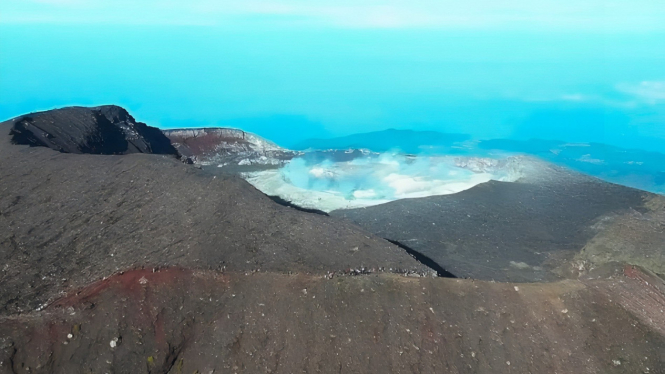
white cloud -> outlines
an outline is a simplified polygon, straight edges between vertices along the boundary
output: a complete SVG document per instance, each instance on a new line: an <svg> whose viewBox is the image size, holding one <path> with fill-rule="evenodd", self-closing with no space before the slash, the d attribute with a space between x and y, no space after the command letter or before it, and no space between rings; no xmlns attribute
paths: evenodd
<svg viewBox="0 0 665 374"><path fill-rule="evenodd" d="M350 28L499 28L621 30L665 30L665 1L637 0L630 2L619 0L516 0L511 1L483 0L456 1L450 0L324 0L279 0L275 1L249 0L236 1L220 0L3 0L1 22L25 22L31 19L47 19L53 22L88 22L92 20L109 23L135 23L146 17L168 24L181 23L224 24L254 16L274 16L274 21L293 22L294 17L310 25ZM61 8L62 12L54 12L54 8Z"/></svg>
<svg viewBox="0 0 665 374"><path fill-rule="evenodd" d="M597 104L610 107L627 108L633 108L645 105L653 105L665 102L665 81L641 81L643 82L630 84L624 83L615 85L615 92L610 92L605 95L597 94L570 93L557 95L543 96L531 96L521 98L527 102L559 102L588 103Z"/></svg>
<svg viewBox="0 0 665 374"><path fill-rule="evenodd" d="M566 101L580 102L591 101L595 100L596 98L592 96L577 93L575 94L565 94L561 96L561 100Z"/></svg>
<svg viewBox="0 0 665 374"><path fill-rule="evenodd" d="M87 0L28 0L28 1L33 3L50 5L57 6L65 6L78 5L82 5L86 4Z"/></svg>
<svg viewBox="0 0 665 374"><path fill-rule="evenodd" d="M616 87L621 91L631 95L641 101L651 104L655 104L661 101L665 101L665 81L644 81L636 85L629 85L623 84Z"/></svg>
<svg viewBox="0 0 665 374"><path fill-rule="evenodd" d="M609 103L608 100L601 96L595 95L591 95L579 93L567 93L563 94L541 95L521 97L520 99L527 102L563 102L586 103Z"/></svg>

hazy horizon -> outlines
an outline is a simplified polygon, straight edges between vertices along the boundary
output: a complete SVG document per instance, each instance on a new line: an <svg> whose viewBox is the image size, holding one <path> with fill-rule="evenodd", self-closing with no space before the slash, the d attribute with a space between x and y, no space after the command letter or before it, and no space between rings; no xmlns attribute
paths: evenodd
<svg viewBox="0 0 665 374"><path fill-rule="evenodd" d="M308 138L324 138L394 128L468 134L477 139L505 138L516 139L540 138L576 142L599 142L627 148L661 150L665 143L665 22L665 4L644 0L633 3L591 1L582 5L567 1L516 2L508 6L480 0L463 5L450 2L362 1L337 3L332 6L320 1L245 2L241 5L222 5L207 0L133 3L124 1L84 0L6 1L0 7L0 118L5 119L30 112L65 106L115 104L125 107L139 120L162 128L220 126L243 128L287 146Z"/></svg>

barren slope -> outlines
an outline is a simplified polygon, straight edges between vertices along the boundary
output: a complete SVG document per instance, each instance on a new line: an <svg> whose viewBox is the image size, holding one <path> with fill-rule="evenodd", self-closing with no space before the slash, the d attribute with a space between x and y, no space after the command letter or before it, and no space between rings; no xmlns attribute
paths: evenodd
<svg viewBox="0 0 665 374"><path fill-rule="evenodd" d="M243 180L236 178L214 177L170 157L138 154L119 156L64 154L42 147L29 147L10 144L8 137L10 122L0 126L0 228L0 313L34 310L58 293L71 287L79 287L120 270L132 268L177 265L193 268L250 271L310 272L319 274L360 267L429 271L401 249L354 226L326 217L301 212L276 204Z"/></svg>
<svg viewBox="0 0 665 374"><path fill-rule="evenodd" d="M596 236L610 226L601 224L618 216L632 216L641 230L642 241L651 243L644 251L660 258L665 254L665 244L657 242L662 236L662 223L647 205L656 196L646 192L601 181L597 179L566 171L543 163L536 175L515 183L491 181L456 194L402 200L365 208L333 211L330 216L344 218L378 235L400 243L428 256L444 268L457 276L488 280L524 282L557 280L562 278L562 269ZM619 245L614 255L622 251ZM614 256L617 261L626 257Z"/></svg>
<svg viewBox="0 0 665 374"><path fill-rule="evenodd" d="M622 272L603 280L567 281L544 284L511 284L441 278L411 278L389 274L327 279L318 276L257 273L250 275L174 269L134 271L116 275L62 299L44 311L13 317L0 317L0 372L67 373L77 372L152 373L468 373L665 373L665 338L660 331L665 320L662 281L631 267Z"/></svg>
<svg viewBox="0 0 665 374"><path fill-rule="evenodd" d="M529 280L544 270L509 267L521 258L542 266L549 279L567 277L571 279L548 283L497 283L479 280L404 276L397 271L432 272L401 249L345 221L280 206L242 180L212 175L169 156L138 154L118 156L61 153L44 147L30 147L10 144L11 121L0 126L0 373L315 373L665 373L665 286L661 278L647 270L615 262L636 263L658 272L662 256L663 200L637 191L573 176L557 188L551 173L522 184L487 183L443 202L421 199L387 204L359 223L384 236L417 235L426 241L423 251L440 248L436 241L453 244L444 256L434 250L431 258L486 276L495 274ZM346 269L358 269L361 276L342 275ZM491 263L473 262L474 256Z"/></svg>

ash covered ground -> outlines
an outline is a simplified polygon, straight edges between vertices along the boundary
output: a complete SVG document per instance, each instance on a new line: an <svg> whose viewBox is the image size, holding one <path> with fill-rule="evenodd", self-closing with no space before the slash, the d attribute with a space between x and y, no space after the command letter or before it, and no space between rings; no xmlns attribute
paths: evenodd
<svg viewBox="0 0 665 374"><path fill-rule="evenodd" d="M204 141L192 141L184 130L169 138L141 127L121 107L68 109L33 114L0 124L0 261L0 373L103 373L338 372L453 373L665 373L665 257L665 200L659 195L604 181L536 159L521 157L419 157L340 150L332 159L324 153L287 151L237 132L211 131L191 132ZM312 193L337 188L345 200L390 201L348 209L328 206L329 216L278 204L239 176L250 167L268 167L270 173L304 174L311 179L291 183ZM265 161L275 153L285 161L275 165ZM199 150L212 162L202 165ZM364 176L363 183L348 183Z"/></svg>

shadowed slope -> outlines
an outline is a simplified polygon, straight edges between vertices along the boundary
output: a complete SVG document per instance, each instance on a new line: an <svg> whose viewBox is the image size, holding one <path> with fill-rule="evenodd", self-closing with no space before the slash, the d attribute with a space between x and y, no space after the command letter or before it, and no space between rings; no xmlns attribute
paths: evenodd
<svg viewBox="0 0 665 374"><path fill-rule="evenodd" d="M430 272L401 249L354 226L328 217L300 212L277 204L243 180L231 177L215 177L170 157L138 154L118 156L80 155L61 153L42 147L24 147L10 144L8 135L12 123L0 124L0 181L0 271L0 313L33 310L63 290L81 286L117 271L134 267L176 265L195 268L249 271L311 272L320 274L359 267L412 270Z"/></svg>
<svg viewBox="0 0 665 374"><path fill-rule="evenodd" d="M47 147L65 153L117 154L142 153L168 154L178 156L178 152L171 144L168 138L158 129L136 121L125 109L112 105L89 108L85 107L71 107L29 114L7 121L11 126L10 134L13 143L26 145Z"/></svg>
<svg viewBox="0 0 665 374"><path fill-rule="evenodd" d="M548 281L560 279L560 267L568 263L596 234L600 227L594 225L604 217L631 212L640 215L647 212L645 201L654 195L645 192L609 183L544 165L544 171L536 177L517 183L490 181L456 194L403 200L365 208L333 211L329 215L347 219L382 237L402 243L434 260L442 267L459 277L504 281ZM650 250L662 253L665 249L652 246Z"/></svg>

